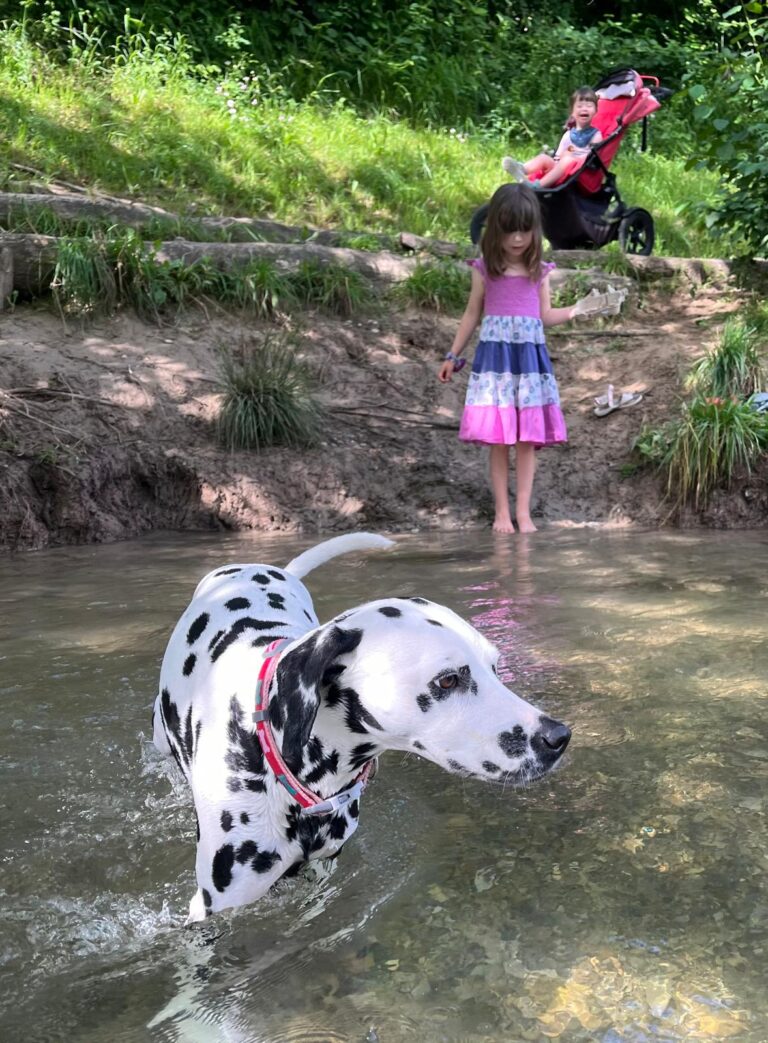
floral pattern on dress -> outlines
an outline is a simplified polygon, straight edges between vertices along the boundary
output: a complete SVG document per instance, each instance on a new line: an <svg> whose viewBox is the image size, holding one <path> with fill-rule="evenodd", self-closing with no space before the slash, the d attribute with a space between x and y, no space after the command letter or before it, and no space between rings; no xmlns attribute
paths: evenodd
<svg viewBox="0 0 768 1043"><path fill-rule="evenodd" d="M506 342L512 344L528 343L539 344L545 344L544 326L540 318L520 316L496 315L485 315L482 320L479 337L479 341Z"/></svg>
<svg viewBox="0 0 768 1043"><path fill-rule="evenodd" d="M466 406L489 406L527 408L539 407L552 405L559 406L560 402L557 384L553 375L545 373L523 374L519 375L508 373L499 374L488 372L479 374L471 373L466 396Z"/></svg>

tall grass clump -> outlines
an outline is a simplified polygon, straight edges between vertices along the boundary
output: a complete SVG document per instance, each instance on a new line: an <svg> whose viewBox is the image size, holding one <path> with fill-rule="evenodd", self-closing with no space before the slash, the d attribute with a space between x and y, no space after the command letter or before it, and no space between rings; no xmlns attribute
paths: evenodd
<svg viewBox="0 0 768 1043"><path fill-rule="evenodd" d="M468 298L469 284L468 272L454 262L436 262L417 265L412 274L395 289L394 294L398 299L418 307L454 314L460 312L465 307Z"/></svg>
<svg viewBox="0 0 768 1043"><path fill-rule="evenodd" d="M693 365L685 385L705 396L716 397L747 397L762 389L766 376L766 367L760 351L760 336L756 327L748 319L736 318L726 322L719 343Z"/></svg>
<svg viewBox="0 0 768 1043"><path fill-rule="evenodd" d="M291 282L297 301L304 306L316 306L332 315L346 318L371 306L374 298L371 286L362 275L339 264L325 263L311 259L301 261L292 277Z"/></svg>
<svg viewBox="0 0 768 1043"><path fill-rule="evenodd" d="M87 236L61 238L58 246L56 263L50 286L54 299L63 314L93 315L99 312L113 310L118 300L118 289L114 266L109 257L104 240Z"/></svg>
<svg viewBox="0 0 768 1043"><path fill-rule="evenodd" d="M728 487L737 473L744 472L748 475L768 449L768 417L752 409L748 403L731 400L697 398L683 406L682 415L661 429L642 431L634 445L643 460L658 467L667 475L667 494L673 499L676 508L690 502L695 509L705 506L714 490L719 487Z"/></svg>
<svg viewBox="0 0 768 1043"><path fill-rule="evenodd" d="M248 449L260 450L271 446L308 447L316 444L319 435L321 412L315 389L315 381L311 368L299 357L295 344L284 334L265 335L261 341L251 340L240 344L235 350L223 352L220 365L220 381L224 394L216 426L219 442L229 450Z"/></svg>

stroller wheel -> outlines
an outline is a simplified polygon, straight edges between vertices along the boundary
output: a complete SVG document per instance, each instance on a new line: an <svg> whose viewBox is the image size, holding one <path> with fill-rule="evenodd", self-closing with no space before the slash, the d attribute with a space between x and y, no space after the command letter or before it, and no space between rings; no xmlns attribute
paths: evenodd
<svg viewBox="0 0 768 1043"><path fill-rule="evenodd" d="M476 246L479 244L488 212L489 208L488 204L485 204L473 213L470 224L470 235L472 243Z"/></svg>
<svg viewBox="0 0 768 1043"><path fill-rule="evenodd" d="M618 237L622 250L627 253L646 256L651 255L654 243L655 235L653 218L648 211L640 208L632 208L620 221L618 232Z"/></svg>

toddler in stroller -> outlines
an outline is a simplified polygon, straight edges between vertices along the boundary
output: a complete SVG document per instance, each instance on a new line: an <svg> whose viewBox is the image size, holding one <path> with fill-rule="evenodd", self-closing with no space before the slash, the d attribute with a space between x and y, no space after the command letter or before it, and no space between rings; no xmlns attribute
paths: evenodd
<svg viewBox="0 0 768 1043"><path fill-rule="evenodd" d="M620 195L615 175L608 169L628 128L632 123L643 121L642 151L646 147L647 119L673 91L660 86L657 77L642 76L632 69L624 67L609 72L596 86L597 110L590 124L600 132L602 140L588 144L586 157L574 159L575 169L559 171L556 184L534 180L533 185L541 205L544 234L554 249L598 248L618 239L622 248L629 253L647 255L652 252L655 235L653 218L647 210L626 205ZM473 243L479 243L487 211L487 204L475 212L471 220L470 232ZM533 178L532 174L522 171L526 177ZM520 172L514 167L516 178Z"/></svg>
<svg viewBox="0 0 768 1043"><path fill-rule="evenodd" d="M521 181L527 179L538 182L539 189L555 185L581 167L588 156L591 148L603 141L602 133L592 122L598 110L598 97L591 87L584 86L575 90L571 96L570 111L568 126L553 156L542 153L524 163L520 163L509 155L502 160L502 167L514 180Z"/></svg>

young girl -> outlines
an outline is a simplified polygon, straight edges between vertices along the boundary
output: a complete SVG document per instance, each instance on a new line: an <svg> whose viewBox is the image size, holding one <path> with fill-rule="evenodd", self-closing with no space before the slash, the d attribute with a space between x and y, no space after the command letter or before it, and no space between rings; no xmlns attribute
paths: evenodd
<svg viewBox="0 0 768 1043"><path fill-rule="evenodd" d="M569 125L559 144L554 157L542 153L523 164L508 156L502 159L502 168L517 181L535 180L541 188L551 187L572 174L583 164L592 147L603 140L601 132L591 124L597 112L598 95L589 87L580 87L571 95Z"/></svg>
<svg viewBox="0 0 768 1043"><path fill-rule="evenodd" d="M559 394L546 347L543 327L564 323L580 313L579 304L566 308L552 308L550 301L549 273L555 265L542 263L542 233L539 203L531 187L524 184L503 184L491 199L481 247L483 258L469 262L473 269L470 297L449 353L445 357L438 374L440 382L449 382L462 353L482 317L480 336L472 368L459 435L460 440L490 445L490 475L495 504L494 531L505 533L515 532L510 510L508 483L510 445L516 446L516 519L519 532L536 532L530 513L536 447L567 441L566 427L560 407Z"/></svg>

